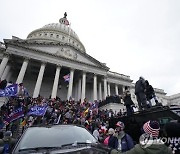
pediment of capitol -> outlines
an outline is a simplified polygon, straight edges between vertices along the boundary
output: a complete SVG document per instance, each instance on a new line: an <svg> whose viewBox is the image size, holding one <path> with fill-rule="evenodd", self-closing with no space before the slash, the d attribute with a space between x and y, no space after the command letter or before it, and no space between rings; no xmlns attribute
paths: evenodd
<svg viewBox="0 0 180 154"><path fill-rule="evenodd" d="M79 51L79 50L73 47L68 44L63 44L52 42L45 43L41 42L23 41L22 40L20 41L16 40L15 42L11 41L8 43L14 44L14 45L19 47L28 49L29 50L35 51L38 53L43 53L56 56L57 57L67 59L74 61L75 61L86 64L91 65L98 67L102 67L107 68L107 67L100 63L100 62L89 55L87 53Z"/></svg>

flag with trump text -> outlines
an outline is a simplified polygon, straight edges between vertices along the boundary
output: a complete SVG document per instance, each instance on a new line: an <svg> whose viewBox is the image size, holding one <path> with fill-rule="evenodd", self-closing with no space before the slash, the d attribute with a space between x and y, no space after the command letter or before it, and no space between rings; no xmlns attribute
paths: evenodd
<svg viewBox="0 0 180 154"><path fill-rule="evenodd" d="M48 106L34 106L30 108L30 111L26 114L29 115L42 116L44 116L46 112Z"/></svg>
<svg viewBox="0 0 180 154"><path fill-rule="evenodd" d="M11 122L18 119L22 117L24 117L24 111L22 107L19 108L14 110L7 116L3 122L7 125Z"/></svg>
<svg viewBox="0 0 180 154"><path fill-rule="evenodd" d="M63 76L64 80L68 82L69 82L70 78L70 74L66 74L68 75Z"/></svg>
<svg viewBox="0 0 180 154"><path fill-rule="evenodd" d="M6 89L0 89L0 97L6 97L17 96L18 90L18 84L13 84L11 85L10 85L6 87L4 88Z"/></svg>

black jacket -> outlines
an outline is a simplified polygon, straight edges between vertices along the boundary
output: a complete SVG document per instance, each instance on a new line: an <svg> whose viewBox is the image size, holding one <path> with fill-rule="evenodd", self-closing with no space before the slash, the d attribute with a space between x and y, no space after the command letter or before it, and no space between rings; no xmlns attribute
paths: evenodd
<svg viewBox="0 0 180 154"><path fill-rule="evenodd" d="M136 82L135 87L135 94L140 93L145 91L145 83L144 85L143 80L140 79Z"/></svg>

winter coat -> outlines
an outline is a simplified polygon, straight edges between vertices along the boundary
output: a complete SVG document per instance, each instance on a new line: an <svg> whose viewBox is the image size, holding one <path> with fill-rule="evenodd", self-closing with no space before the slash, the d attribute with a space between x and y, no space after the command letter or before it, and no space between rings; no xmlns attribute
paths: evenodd
<svg viewBox="0 0 180 154"><path fill-rule="evenodd" d="M117 147L116 142L119 142L115 140L118 140L116 139L118 138L113 135L110 135L108 142L108 146L113 149L116 149Z"/></svg>
<svg viewBox="0 0 180 154"><path fill-rule="evenodd" d="M134 143L131 137L127 134L125 134L121 139L121 148L122 152L124 152L133 148L134 147ZM115 149L118 149L118 138L114 136L112 138L110 137L108 146Z"/></svg>
<svg viewBox="0 0 180 154"><path fill-rule="evenodd" d="M11 151L17 140L11 137L5 137L2 139L0 139L0 147L2 147L6 144L9 144L10 150ZM3 152L1 151L0 151L1 154ZM2 148L1 150L3 150Z"/></svg>
<svg viewBox="0 0 180 154"><path fill-rule="evenodd" d="M124 103L125 106L129 106L134 104L134 103L131 98L131 95L128 89L127 91L125 91L123 99Z"/></svg>
<svg viewBox="0 0 180 154"><path fill-rule="evenodd" d="M139 79L136 83L135 86L135 94L140 93L144 93L145 89L145 83L144 85L143 80Z"/></svg>
<svg viewBox="0 0 180 154"><path fill-rule="evenodd" d="M138 144L136 145L135 146L135 147L128 151L124 152L123 153L116 150L115 149L111 151L111 154L172 154L172 150L163 144L152 144L151 146L144 148L139 144Z"/></svg>
<svg viewBox="0 0 180 154"><path fill-rule="evenodd" d="M146 91L145 92L147 100L152 100L150 99L154 98L155 94L153 87L151 85L147 85L149 86L146 86Z"/></svg>

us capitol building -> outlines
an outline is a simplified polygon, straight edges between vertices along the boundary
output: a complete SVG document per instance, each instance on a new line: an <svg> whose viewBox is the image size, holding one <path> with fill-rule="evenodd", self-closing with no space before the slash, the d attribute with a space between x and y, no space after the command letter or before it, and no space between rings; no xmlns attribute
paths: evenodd
<svg viewBox="0 0 180 154"><path fill-rule="evenodd" d="M17 37L13 36L12 39L4 39L4 43L1 42L0 47L0 58L1 62L0 67L0 76L1 80L5 79L8 81L19 83L23 83L28 90L29 94L34 98L38 97L38 95L54 98L59 97L63 100L69 99L70 97L76 100L84 100L85 97L88 101L99 100L104 100L106 96L115 95L122 95L125 86L130 86L133 101L137 104L134 92L134 85L133 80L131 80L129 76L110 71L110 69L104 64L87 54L84 46L75 32L70 28L66 13L65 13L63 18L59 19L59 23L52 23L30 32L26 39L21 39ZM172 96L166 96L164 90L154 88L159 101L164 105L175 104L180 100L179 94ZM116 104L112 102L104 106L104 108L111 108L118 111L123 105L121 104ZM65 82L63 77L69 73L69 82Z"/></svg>

